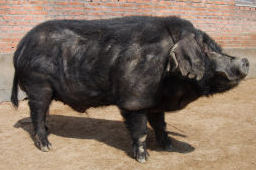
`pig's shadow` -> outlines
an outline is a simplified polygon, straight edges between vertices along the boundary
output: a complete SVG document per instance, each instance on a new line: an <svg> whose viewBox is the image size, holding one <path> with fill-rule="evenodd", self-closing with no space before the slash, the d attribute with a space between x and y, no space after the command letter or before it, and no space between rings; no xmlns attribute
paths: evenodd
<svg viewBox="0 0 256 170"><path fill-rule="evenodd" d="M127 129L125 127L124 122L111 120L100 119L85 117L77 117L58 115L50 115L47 121L48 126L51 134L68 138L87 139L93 139L124 151L131 156L131 140L128 133ZM175 148L173 152L186 153L192 152L195 149L190 144L176 140L176 139L172 138L173 144ZM21 128L31 135L32 141L34 134L32 124L30 118L23 118L16 123L13 127ZM147 148L151 150L161 150L161 149L155 139L153 131L149 127L148 131ZM185 135L174 132L170 132L171 135L174 136L186 137Z"/></svg>

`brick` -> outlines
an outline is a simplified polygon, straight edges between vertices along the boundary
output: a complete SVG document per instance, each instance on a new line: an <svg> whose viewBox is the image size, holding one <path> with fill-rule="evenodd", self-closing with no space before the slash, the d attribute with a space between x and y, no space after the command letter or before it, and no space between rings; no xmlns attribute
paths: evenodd
<svg viewBox="0 0 256 170"><path fill-rule="evenodd" d="M103 3L102 5L109 7L120 7L122 5L119 3Z"/></svg>
<svg viewBox="0 0 256 170"><path fill-rule="evenodd" d="M146 3L150 2L150 0L126 0L127 3Z"/></svg>
<svg viewBox="0 0 256 170"><path fill-rule="evenodd" d="M31 8L34 10L43 10L43 6L32 6Z"/></svg>
<svg viewBox="0 0 256 170"><path fill-rule="evenodd" d="M49 3L45 0L29 0L28 3L33 4L41 4L41 5ZM23 3L24 3L24 2L23 1Z"/></svg>
<svg viewBox="0 0 256 170"><path fill-rule="evenodd" d="M151 5L146 5L142 4L144 5L138 5L138 8L146 8L151 9L155 6Z"/></svg>
<svg viewBox="0 0 256 170"><path fill-rule="evenodd" d="M45 11L30 11L29 14L32 15L47 15L47 12Z"/></svg>
<svg viewBox="0 0 256 170"><path fill-rule="evenodd" d="M28 11L16 11L10 10L9 9L8 14L13 15L25 15L29 13Z"/></svg>
<svg viewBox="0 0 256 170"><path fill-rule="evenodd" d="M69 2L69 5L74 5L83 6L85 4L81 2L72 1L74 2Z"/></svg>
<svg viewBox="0 0 256 170"><path fill-rule="evenodd" d="M126 8L133 8L138 7L138 4L125 3L120 5L123 7Z"/></svg>

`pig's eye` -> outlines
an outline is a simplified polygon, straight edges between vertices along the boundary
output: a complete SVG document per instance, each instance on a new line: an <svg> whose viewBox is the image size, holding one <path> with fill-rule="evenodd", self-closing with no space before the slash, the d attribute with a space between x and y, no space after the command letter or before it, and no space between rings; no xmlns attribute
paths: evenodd
<svg viewBox="0 0 256 170"><path fill-rule="evenodd" d="M217 74L222 77L225 78L227 78L227 74L223 71L217 71Z"/></svg>
<svg viewBox="0 0 256 170"><path fill-rule="evenodd" d="M208 57L213 58L217 56L215 52L208 52L207 55Z"/></svg>
<svg viewBox="0 0 256 170"><path fill-rule="evenodd" d="M205 43L201 48L203 52L207 54L209 51L208 47Z"/></svg>
<svg viewBox="0 0 256 170"><path fill-rule="evenodd" d="M208 55L210 58L219 59L217 58L222 58L223 56L223 55L216 52L209 52Z"/></svg>
<svg viewBox="0 0 256 170"><path fill-rule="evenodd" d="M236 58L231 56L227 56L231 59L229 60L235 60Z"/></svg>

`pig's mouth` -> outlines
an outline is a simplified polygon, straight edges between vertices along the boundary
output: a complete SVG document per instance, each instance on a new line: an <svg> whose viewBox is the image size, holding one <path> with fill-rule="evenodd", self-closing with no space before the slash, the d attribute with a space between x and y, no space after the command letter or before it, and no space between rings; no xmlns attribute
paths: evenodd
<svg viewBox="0 0 256 170"><path fill-rule="evenodd" d="M236 77L232 77L228 76L225 74L220 74L218 75L216 81L217 79L216 87L215 87L218 92L223 92L227 90L231 89L237 86L243 79L244 78Z"/></svg>
<svg viewBox="0 0 256 170"><path fill-rule="evenodd" d="M243 78L241 77L236 76L228 74L222 71L218 71L220 72L217 72L219 80L220 79L224 79L221 81L224 81L228 84L235 84L240 82Z"/></svg>

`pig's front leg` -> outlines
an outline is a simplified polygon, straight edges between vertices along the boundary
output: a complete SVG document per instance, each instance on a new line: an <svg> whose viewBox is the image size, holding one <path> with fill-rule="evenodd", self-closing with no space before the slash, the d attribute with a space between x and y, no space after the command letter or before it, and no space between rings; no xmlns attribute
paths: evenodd
<svg viewBox="0 0 256 170"><path fill-rule="evenodd" d="M138 162L142 163L146 161L149 155L146 149L146 145L147 129L147 115L146 111L135 111L121 110L121 113L122 115L125 119L126 126L129 131L130 134L133 142L132 146L133 148L133 153L134 157Z"/></svg>

